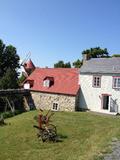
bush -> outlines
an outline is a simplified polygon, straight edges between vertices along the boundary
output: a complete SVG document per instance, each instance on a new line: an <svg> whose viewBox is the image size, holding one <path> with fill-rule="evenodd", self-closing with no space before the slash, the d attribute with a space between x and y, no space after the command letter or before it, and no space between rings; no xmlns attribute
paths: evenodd
<svg viewBox="0 0 120 160"><path fill-rule="evenodd" d="M24 112L23 110L15 110L14 116L15 115L16 115L20 114Z"/></svg>
<svg viewBox="0 0 120 160"><path fill-rule="evenodd" d="M2 113L4 119L7 118L14 116L12 115L14 114L10 111L9 111Z"/></svg>
<svg viewBox="0 0 120 160"><path fill-rule="evenodd" d="M4 112L0 114L2 114L4 119L7 118L9 118L22 113L24 111L16 110L15 111L13 114L11 111Z"/></svg>

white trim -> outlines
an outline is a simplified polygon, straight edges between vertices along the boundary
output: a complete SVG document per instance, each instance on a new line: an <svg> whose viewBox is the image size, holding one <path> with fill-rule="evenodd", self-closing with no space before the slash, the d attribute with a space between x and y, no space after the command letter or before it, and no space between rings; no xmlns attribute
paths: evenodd
<svg viewBox="0 0 120 160"><path fill-rule="evenodd" d="M109 102L108 109L110 113L110 109L111 101L111 96L109 96Z"/></svg>
<svg viewBox="0 0 120 160"><path fill-rule="evenodd" d="M95 88L101 88L101 76L97 75L93 75L92 86Z"/></svg>
<svg viewBox="0 0 120 160"><path fill-rule="evenodd" d="M44 80L43 83L44 88L45 87L49 87L50 85L50 80L46 79L48 80Z"/></svg>
<svg viewBox="0 0 120 160"><path fill-rule="evenodd" d="M53 101L52 106L52 111L58 111L59 109L59 103L58 102L54 102ZM53 105L56 104L57 105L57 109L55 109L53 108L54 106Z"/></svg>
<svg viewBox="0 0 120 160"><path fill-rule="evenodd" d="M25 83L24 85L24 89L30 89L30 84L29 83Z"/></svg>
<svg viewBox="0 0 120 160"><path fill-rule="evenodd" d="M120 79L120 77L113 77L113 88L116 89L120 89L120 86L118 86L118 79ZM116 79L116 83L115 85L115 81Z"/></svg>

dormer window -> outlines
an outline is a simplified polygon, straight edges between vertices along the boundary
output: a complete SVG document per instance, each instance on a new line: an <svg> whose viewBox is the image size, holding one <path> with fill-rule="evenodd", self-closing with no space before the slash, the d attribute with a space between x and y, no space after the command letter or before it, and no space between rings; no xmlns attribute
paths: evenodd
<svg viewBox="0 0 120 160"><path fill-rule="evenodd" d="M45 77L44 81L43 82L43 86L46 87L51 87L54 83L54 78L52 77Z"/></svg>
<svg viewBox="0 0 120 160"><path fill-rule="evenodd" d="M30 84L29 83L25 83L24 85L24 89L30 89Z"/></svg>
<svg viewBox="0 0 120 160"><path fill-rule="evenodd" d="M43 86L46 87L50 87L50 81L48 80L44 80L43 82Z"/></svg>
<svg viewBox="0 0 120 160"><path fill-rule="evenodd" d="M24 84L24 89L28 89L32 88L34 84L34 80L27 80Z"/></svg>

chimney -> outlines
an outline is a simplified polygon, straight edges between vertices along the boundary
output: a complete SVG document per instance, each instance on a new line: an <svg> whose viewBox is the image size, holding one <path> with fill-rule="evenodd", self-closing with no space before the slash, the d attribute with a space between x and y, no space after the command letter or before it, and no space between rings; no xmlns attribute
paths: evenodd
<svg viewBox="0 0 120 160"><path fill-rule="evenodd" d="M82 54L83 58L83 64L87 63L85 62L90 59L88 55L89 54Z"/></svg>

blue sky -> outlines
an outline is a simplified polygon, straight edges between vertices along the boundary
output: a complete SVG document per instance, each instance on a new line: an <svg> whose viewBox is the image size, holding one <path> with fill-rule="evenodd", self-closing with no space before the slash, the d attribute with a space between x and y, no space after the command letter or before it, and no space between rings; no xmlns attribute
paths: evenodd
<svg viewBox="0 0 120 160"><path fill-rule="evenodd" d="M120 53L120 0L0 0L0 37L6 45L11 44L15 46L20 57L23 59L28 52L31 51L31 58L35 64L40 67L53 67L53 64L60 60L68 61L72 62L78 59L81 59L81 52L86 49L93 47L99 46L102 48L107 48L110 54L115 54Z"/></svg>

